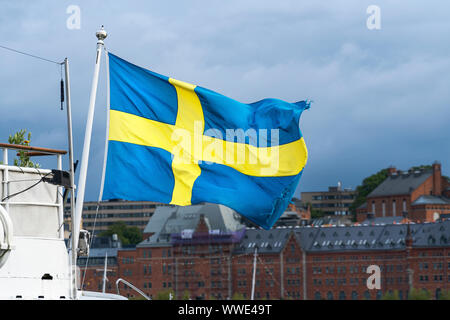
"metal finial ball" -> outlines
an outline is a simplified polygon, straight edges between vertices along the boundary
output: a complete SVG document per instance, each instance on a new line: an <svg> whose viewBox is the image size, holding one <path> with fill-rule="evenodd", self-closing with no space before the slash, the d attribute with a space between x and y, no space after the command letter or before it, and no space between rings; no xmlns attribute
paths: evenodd
<svg viewBox="0 0 450 320"><path fill-rule="evenodd" d="M103 24L101 30L97 31L96 34L97 39L100 41L104 40L107 36L107 32L104 29Z"/></svg>

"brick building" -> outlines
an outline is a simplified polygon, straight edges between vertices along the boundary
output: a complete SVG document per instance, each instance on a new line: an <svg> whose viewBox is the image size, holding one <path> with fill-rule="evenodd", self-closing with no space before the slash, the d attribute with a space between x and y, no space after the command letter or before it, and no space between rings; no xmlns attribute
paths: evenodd
<svg viewBox="0 0 450 320"><path fill-rule="evenodd" d="M329 186L328 191L306 192L301 192L301 201L305 204L310 204L313 209L322 211L325 215L346 215L350 214L349 209L355 198L356 192L349 188L342 188L340 181L337 186Z"/></svg>
<svg viewBox="0 0 450 320"><path fill-rule="evenodd" d="M129 281L149 295L155 297L158 292L172 290L176 298L182 298L187 291L193 299L228 299L238 293L249 300L252 288L253 263L256 255L255 299L379 299L383 293L398 290L400 297L404 299L411 288L425 289L435 298L443 291L450 290L450 220L439 220L428 223L403 223L397 220L391 224L367 223L352 226L330 227L280 227L268 230L243 227L229 208L209 204L188 207L162 208L157 210L145 229L146 239L135 248L117 250L117 276ZM381 290L369 290L366 285L367 276L366 270L369 265L378 265L381 270ZM121 294L131 297L138 295L131 288L121 285ZM92 280L88 289L97 291L103 278L98 274L97 281Z"/></svg>
<svg viewBox="0 0 450 320"><path fill-rule="evenodd" d="M389 176L375 189L367 196L367 202L357 209L357 221L363 221L370 215L377 217L389 217L402 216L406 211L409 218L415 221L434 221L442 215L446 215L450 214L450 182L447 178L442 176L440 163L436 162L432 165L432 169L401 171L393 167L389 169Z"/></svg>
<svg viewBox="0 0 450 320"><path fill-rule="evenodd" d="M101 292L103 288L103 280L105 268L106 265L106 274L107 280L105 284L105 293L117 293L115 283L118 277L118 267L117 254L119 249L123 249L119 239L114 236L110 238L106 237L94 237L92 247L90 250L89 257L83 256L78 257L77 265L80 269L79 278L79 287L85 290L96 291ZM107 263L105 265L105 259L107 259Z"/></svg>
<svg viewBox="0 0 450 320"><path fill-rule="evenodd" d="M87 230L92 234L94 230L94 224L96 234L101 232L107 230L109 226L117 222L123 222L128 226L132 226L136 227L142 231L146 227L157 206L168 206L170 205L147 201L134 201L112 200L100 203L99 209L97 213L97 202L85 202L83 206L82 217L82 223L83 229ZM70 207L68 204L65 209L65 230L70 231L71 222L70 211Z"/></svg>

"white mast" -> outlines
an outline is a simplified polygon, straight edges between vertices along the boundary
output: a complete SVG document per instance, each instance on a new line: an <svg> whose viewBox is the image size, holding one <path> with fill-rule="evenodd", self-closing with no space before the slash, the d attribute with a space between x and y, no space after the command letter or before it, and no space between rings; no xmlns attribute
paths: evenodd
<svg viewBox="0 0 450 320"><path fill-rule="evenodd" d="M103 283L102 292L105 293L106 285L106 281L108 281L107 276L107 262L108 256L106 251L105 260L104 270L103 279Z"/></svg>
<svg viewBox="0 0 450 320"><path fill-rule="evenodd" d="M64 61L65 71L65 79L66 85L65 89L66 97L67 121L68 129L68 136L69 158L70 182L70 210L71 216L72 230L74 230L74 221L75 193L74 172L73 149L72 120L71 113L71 106L70 85L69 66L69 62L66 57ZM72 294L74 299L76 298L77 288L77 278L76 261L77 257L76 254L76 250L72 250L70 258L71 263L72 287ZM74 246L74 237L72 237L72 249Z"/></svg>
<svg viewBox="0 0 450 320"><path fill-rule="evenodd" d="M256 271L257 253L257 247L255 247L254 257L253 268L252 284L251 299L252 300L254 300L255 282Z"/></svg>
<svg viewBox="0 0 450 320"><path fill-rule="evenodd" d="M75 222L72 234L74 239L73 244L74 244L73 249L77 251L79 236L79 232L84 201L85 188L88 164L93 121L96 97L98 82L99 72L101 57L101 51L104 45L103 40L108 36L102 25L102 29L96 32L97 42L96 60L90 96L90 101L86 126L85 136L82 157L79 177L75 215Z"/></svg>

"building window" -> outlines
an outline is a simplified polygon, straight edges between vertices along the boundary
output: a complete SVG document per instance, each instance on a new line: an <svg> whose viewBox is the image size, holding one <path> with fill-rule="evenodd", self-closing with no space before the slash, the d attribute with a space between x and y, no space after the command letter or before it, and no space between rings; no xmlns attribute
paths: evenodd
<svg viewBox="0 0 450 320"><path fill-rule="evenodd" d="M327 294L327 300L333 300L333 294L330 290Z"/></svg>
<svg viewBox="0 0 450 320"><path fill-rule="evenodd" d="M339 296L339 300L345 300L346 298L345 292L344 291L340 291Z"/></svg>
<svg viewBox="0 0 450 320"><path fill-rule="evenodd" d="M314 300L321 300L321 296L320 292L315 292L314 298L316 299Z"/></svg>

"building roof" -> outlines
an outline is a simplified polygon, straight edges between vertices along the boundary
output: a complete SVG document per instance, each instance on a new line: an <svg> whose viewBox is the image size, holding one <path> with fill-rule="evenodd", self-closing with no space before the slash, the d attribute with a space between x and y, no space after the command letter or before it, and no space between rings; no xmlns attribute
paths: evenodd
<svg viewBox="0 0 450 320"><path fill-rule="evenodd" d="M311 221L311 225L315 226L332 225L350 225L352 224L351 219L349 216L332 216L328 215L326 216L314 219Z"/></svg>
<svg viewBox="0 0 450 320"><path fill-rule="evenodd" d="M289 238L289 236L297 227L294 228L290 227L279 227L269 230L258 229L252 228L247 228L244 236L241 241L235 249L234 254L247 254L254 253L256 247L258 249L258 253L279 253L284 247L286 242Z"/></svg>
<svg viewBox="0 0 450 320"><path fill-rule="evenodd" d="M399 223L405 218L402 216L396 216L394 217L376 217L364 220L361 224L361 225L365 225L384 224L390 224Z"/></svg>
<svg viewBox="0 0 450 320"><path fill-rule="evenodd" d="M107 253L108 257L108 258L115 257L117 257L117 253L119 249L120 248L94 248L89 250L89 258L99 258L97 257L104 258L106 255Z"/></svg>
<svg viewBox="0 0 450 320"><path fill-rule="evenodd" d="M440 222L434 223L425 223L418 226L413 234L413 240L414 238L413 246L418 247L443 246L450 246L450 220L445 220Z"/></svg>
<svg viewBox="0 0 450 320"><path fill-rule="evenodd" d="M367 202L364 202L364 203L360 205L357 209L363 209L367 208Z"/></svg>
<svg viewBox="0 0 450 320"><path fill-rule="evenodd" d="M269 230L250 228L246 229L246 233L235 249L234 254L253 254L256 247L259 253L279 253L285 246L290 235L294 235L302 249L308 252L372 251L401 250L405 249L405 239L407 232L407 224L384 224L378 223L374 225L366 225L337 227L280 227ZM433 223L416 224L412 223L409 225L412 234L414 247L435 247L450 246L450 219Z"/></svg>
<svg viewBox="0 0 450 320"><path fill-rule="evenodd" d="M442 196L422 195L412 203L413 207L414 205L439 204L446 204L450 205L450 198L442 197Z"/></svg>
<svg viewBox="0 0 450 320"><path fill-rule="evenodd" d="M405 239L407 231L407 224L377 224L373 225L367 225L344 227L326 227L308 228L302 228L295 230L302 248L307 251L317 252L340 251L371 250L397 250L405 248ZM450 246L450 220L445 220L434 223L410 224L414 247L446 246Z"/></svg>
<svg viewBox="0 0 450 320"><path fill-rule="evenodd" d="M382 183L367 196L368 198L373 197L385 196L398 195L404 195L409 194L416 189L429 178L432 174L432 170L419 170L421 171L407 172L402 172L388 176Z"/></svg>
<svg viewBox="0 0 450 320"><path fill-rule="evenodd" d="M89 257L87 256L79 256L77 259L77 266L84 267L88 262L88 266L104 266L105 262L106 254L108 258L107 266L117 265L118 250L123 250L117 247L115 248L96 248L90 249L89 253Z"/></svg>
<svg viewBox="0 0 450 320"><path fill-rule="evenodd" d="M147 246L155 246L170 245L170 235L183 232L185 230L194 230L198 223L201 215L204 215L205 222L208 226L209 230L214 230L220 233L234 232L240 230L245 226L241 224L239 214L227 207L216 204L207 203L203 204L182 207L178 206L170 207L158 207L145 228L143 233L154 233L151 237L138 244L138 247Z"/></svg>

